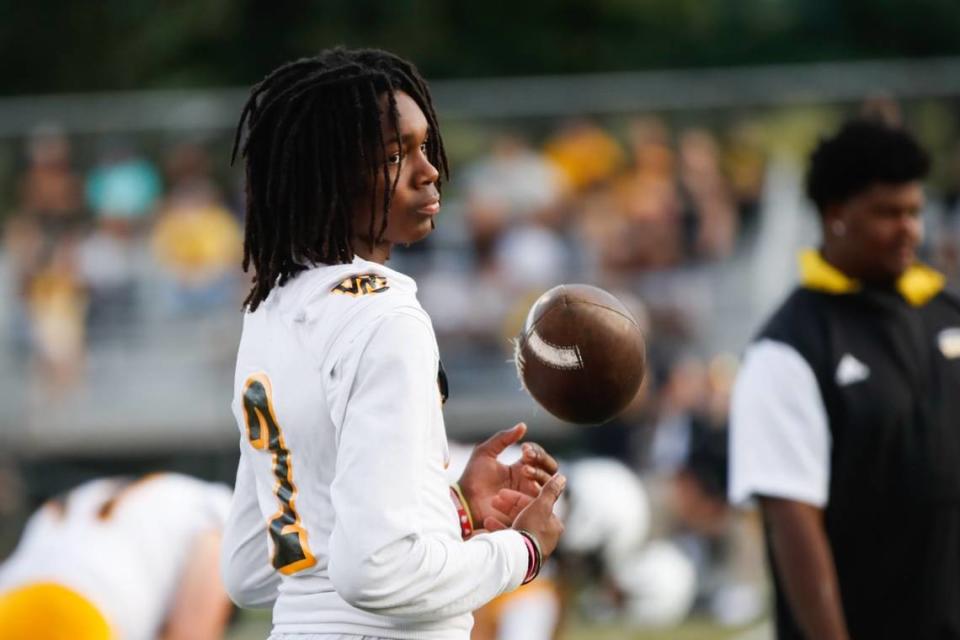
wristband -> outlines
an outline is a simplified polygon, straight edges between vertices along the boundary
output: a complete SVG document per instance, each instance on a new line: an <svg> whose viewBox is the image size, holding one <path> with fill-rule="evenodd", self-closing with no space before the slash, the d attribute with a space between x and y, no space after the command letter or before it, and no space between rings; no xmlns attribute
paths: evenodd
<svg viewBox="0 0 960 640"><path fill-rule="evenodd" d="M457 510L463 540L467 539L474 533L474 526L472 516L469 509L469 506L458 484L456 483L450 486L451 498Z"/></svg>
<svg viewBox="0 0 960 640"><path fill-rule="evenodd" d="M535 535L525 530L517 530L523 537L528 550L528 568L526 576L521 584L526 584L532 581L538 576L541 569L543 560L542 553L539 542Z"/></svg>

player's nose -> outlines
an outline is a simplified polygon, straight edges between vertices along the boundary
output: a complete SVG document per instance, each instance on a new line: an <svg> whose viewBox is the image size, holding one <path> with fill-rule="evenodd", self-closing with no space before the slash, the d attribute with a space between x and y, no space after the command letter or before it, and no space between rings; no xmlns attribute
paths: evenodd
<svg viewBox="0 0 960 640"><path fill-rule="evenodd" d="M437 183L439 179L439 171L433 164L425 154L424 154L421 161L422 165L418 173L419 181L419 185L427 185Z"/></svg>

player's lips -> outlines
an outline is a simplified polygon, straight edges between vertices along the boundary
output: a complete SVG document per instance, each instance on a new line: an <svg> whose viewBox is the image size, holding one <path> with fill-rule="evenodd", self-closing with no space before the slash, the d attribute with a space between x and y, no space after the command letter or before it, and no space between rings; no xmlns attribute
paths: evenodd
<svg viewBox="0 0 960 640"><path fill-rule="evenodd" d="M436 215L440 210L440 202L439 198L432 198L417 208L417 212L429 215Z"/></svg>

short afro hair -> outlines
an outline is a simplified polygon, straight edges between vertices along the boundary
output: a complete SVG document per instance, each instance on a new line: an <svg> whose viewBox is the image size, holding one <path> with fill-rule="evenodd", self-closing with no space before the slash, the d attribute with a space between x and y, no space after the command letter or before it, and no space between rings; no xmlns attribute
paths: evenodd
<svg viewBox="0 0 960 640"><path fill-rule="evenodd" d="M843 202L878 183L901 184L925 178L930 170L930 156L906 130L874 119L858 119L849 121L832 137L821 140L811 155L806 184L807 193L822 214L828 205Z"/></svg>

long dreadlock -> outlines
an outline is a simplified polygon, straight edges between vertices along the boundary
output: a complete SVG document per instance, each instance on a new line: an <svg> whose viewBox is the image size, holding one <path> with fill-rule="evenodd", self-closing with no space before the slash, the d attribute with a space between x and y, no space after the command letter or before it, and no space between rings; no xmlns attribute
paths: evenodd
<svg viewBox="0 0 960 640"><path fill-rule="evenodd" d="M382 50L336 48L280 66L253 88L240 116L233 147L232 163L239 153L246 159L246 215L243 270L254 269L253 286L243 305L253 312L275 286L281 286L310 265L348 263L355 257L353 222L356 204L365 189L370 189L371 214L375 214L377 171L383 175L382 213L379 228L375 228L376 215L371 215L366 237L371 244L382 240L395 184L389 178L389 170L383 160L388 142L381 127L380 100L386 94L388 114L395 131L399 131L395 92L404 91L417 103L428 121L427 157L445 179L448 174L447 161L429 89L414 65Z"/></svg>

